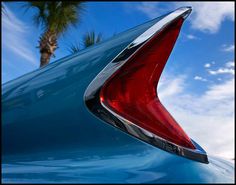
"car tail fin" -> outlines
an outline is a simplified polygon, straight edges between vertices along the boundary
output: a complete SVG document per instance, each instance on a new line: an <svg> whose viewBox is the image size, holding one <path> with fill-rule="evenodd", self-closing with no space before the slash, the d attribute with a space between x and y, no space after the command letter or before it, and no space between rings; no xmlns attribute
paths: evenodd
<svg viewBox="0 0 236 185"><path fill-rule="evenodd" d="M182 24L191 11L191 7L184 7L174 11L167 15L129 44L116 58L111 61L89 86L85 93L85 101L90 110L102 119L128 133L150 144L172 153L205 163L208 163L206 152L192 140L188 136L180 126L160 102L156 89L162 72L179 34Z"/></svg>

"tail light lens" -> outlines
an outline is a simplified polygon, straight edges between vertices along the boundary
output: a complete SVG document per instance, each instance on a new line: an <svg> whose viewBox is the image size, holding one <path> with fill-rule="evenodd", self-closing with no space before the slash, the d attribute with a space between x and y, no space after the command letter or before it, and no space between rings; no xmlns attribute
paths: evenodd
<svg viewBox="0 0 236 185"><path fill-rule="evenodd" d="M156 92L158 81L169 56L179 34L180 29L183 22L183 18L177 20L151 39L148 43L125 63L104 85L101 91L100 96L102 104L124 118L137 125L164 139L182 146L193 149L195 148L190 139L174 119L164 107L159 100Z"/></svg>

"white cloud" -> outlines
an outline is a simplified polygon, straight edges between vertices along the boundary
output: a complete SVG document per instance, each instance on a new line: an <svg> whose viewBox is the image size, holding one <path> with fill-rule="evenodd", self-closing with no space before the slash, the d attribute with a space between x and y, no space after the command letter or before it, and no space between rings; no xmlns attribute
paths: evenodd
<svg viewBox="0 0 236 185"><path fill-rule="evenodd" d="M208 68L212 65L210 63L206 63L204 66L206 68Z"/></svg>
<svg viewBox="0 0 236 185"><path fill-rule="evenodd" d="M167 75L161 78L160 84L158 88L160 100L186 132L189 136L202 146L210 155L215 155L227 158L234 158L234 94L234 78L232 78L227 81L223 81L219 84L209 85L206 91L198 95L188 92L188 84L186 81L187 78L182 76L169 76ZM166 88L177 89L177 93L173 92L166 95L164 92Z"/></svg>
<svg viewBox="0 0 236 185"><path fill-rule="evenodd" d="M235 63L232 61L230 61L226 63L226 67L230 67L228 68L233 67L235 66Z"/></svg>
<svg viewBox="0 0 236 185"><path fill-rule="evenodd" d="M212 75L225 74L229 74L233 75L235 74L234 63L233 61L230 61L226 63L225 66L226 67L222 67L216 70L208 70L208 72Z"/></svg>
<svg viewBox="0 0 236 185"><path fill-rule="evenodd" d="M228 99L232 99L234 96L234 80L233 78L230 80L226 81L226 82L219 85L216 85L210 86L208 91L206 91L203 97L203 99L210 100L224 100L230 98Z"/></svg>
<svg viewBox="0 0 236 185"><path fill-rule="evenodd" d="M198 37L195 36L191 34L189 34L185 36L190 40L198 40Z"/></svg>
<svg viewBox="0 0 236 185"><path fill-rule="evenodd" d="M160 11L158 10L159 8L157 7L158 3L156 2L141 2L141 3L136 5L135 8L139 11L145 14L150 18L155 18L160 15Z"/></svg>
<svg viewBox="0 0 236 185"><path fill-rule="evenodd" d="M181 5L183 5L192 6L193 10L188 20L190 20L192 28L205 32L212 33L216 33L219 29L223 21L227 19L230 20L234 21L234 2L183 2ZM180 7L180 4L180 3L176 3L176 6Z"/></svg>
<svg viewBox="0 0 236 185"><path fill-rule="evenodd" d="M162 89L159 93L160 96L164 98L165 97L166 97L170 96L174 94L178 94L178 93L183 91L183 87L182 83L183 84L185 80L185 76L179 76L179 77L172 80L168 79L161 80L158 85L162 87ZM167 83L169 85L165 86L167 85L163 85Z"/></svg>
<svg viewBox="0 0 236 185"><path fill-rule="evenodd" d="M33 46L24 38L28 34L28 30L30 30L29 26L24 23L16 17L12 11L5 5L4 7L5 7L6 14L2 14L2 37L3 39L2 44L11 52L23 59L25 59L21 61L26 61L30 64L34 66L38 66L36 58L31 49L29 49Z"/></svg>
<svg viewBox="0 0 236 185"><path fill-rule="evenodd" d="M211 70L207 71L212 75L225 74L230 74L234 75L234 69L222 68L217 69L219 70Z"/></svg>
<svg viewBox="0 0 236 185"><path fill-rule="evenodd" d="M190 22L193 29L196 29L205 32L211 33L215 33L219 30L222 23L226 19L234 21L234 2L177 2L169 3L163 10L163 5L162 3L150 2L143 2L133 6L133 8L145 14L150 18L154 18L160 15L161 14L169 12L167 11L172 11L173 9L178 8L182 6L190 6L194 9L193 10L189 18L188 19Z"/></svg>
<svg viewBox="0 0 236 185"><path fill-rule="evenodd" d="M227 52L233 52L235 48L235 46L233 44L229 45L224 45L226 44L222 45L222 49L220 50Z"/></svg>
<svg viewBox="0 0 236 185"><path fill-rule="evenodd" d="M203 81L207 81L208 80L199 76L195 76L194 79L195 80Z"/></svg>

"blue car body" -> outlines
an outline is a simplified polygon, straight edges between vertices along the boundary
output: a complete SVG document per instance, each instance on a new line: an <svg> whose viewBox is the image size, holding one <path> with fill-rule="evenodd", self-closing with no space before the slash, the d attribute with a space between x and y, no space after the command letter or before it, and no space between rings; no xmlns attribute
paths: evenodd
<svg viewBox="0 0 236 185"><path fill-rule="evenodd" d="M2 182L7 183L11 182L18 183L212 183L219 182L230 183L234 182L234 164L228 161L214 157L208 156L209 163L203 163L169 153L136 138L118 129L96 117L87 107L84 100L85 91L93 79L122 51L136 38L164 17L165 15L122 33L106 41L59 60L2 85Z"/></svg>

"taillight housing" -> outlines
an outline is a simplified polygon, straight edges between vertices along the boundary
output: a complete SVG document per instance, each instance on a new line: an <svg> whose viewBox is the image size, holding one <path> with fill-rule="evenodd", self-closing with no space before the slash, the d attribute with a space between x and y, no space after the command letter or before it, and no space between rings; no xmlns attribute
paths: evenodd
<svg viewBox="0 0 236 185"><path fill-rule="evenodd" d="M187 15L191 12L191 8L186 7L177 10L169 14L158 22L137 38L110 63L106 67L96 78L90 85L86 91L85 96L85 100L89 109L102 119L128 133L148 143L170 152L195 160L206 163L208 162L207 156L204 150L192 140L187 135L161 103L158 97L157 91L157 87L159 79L178 36L183 22Z"/></svg>

